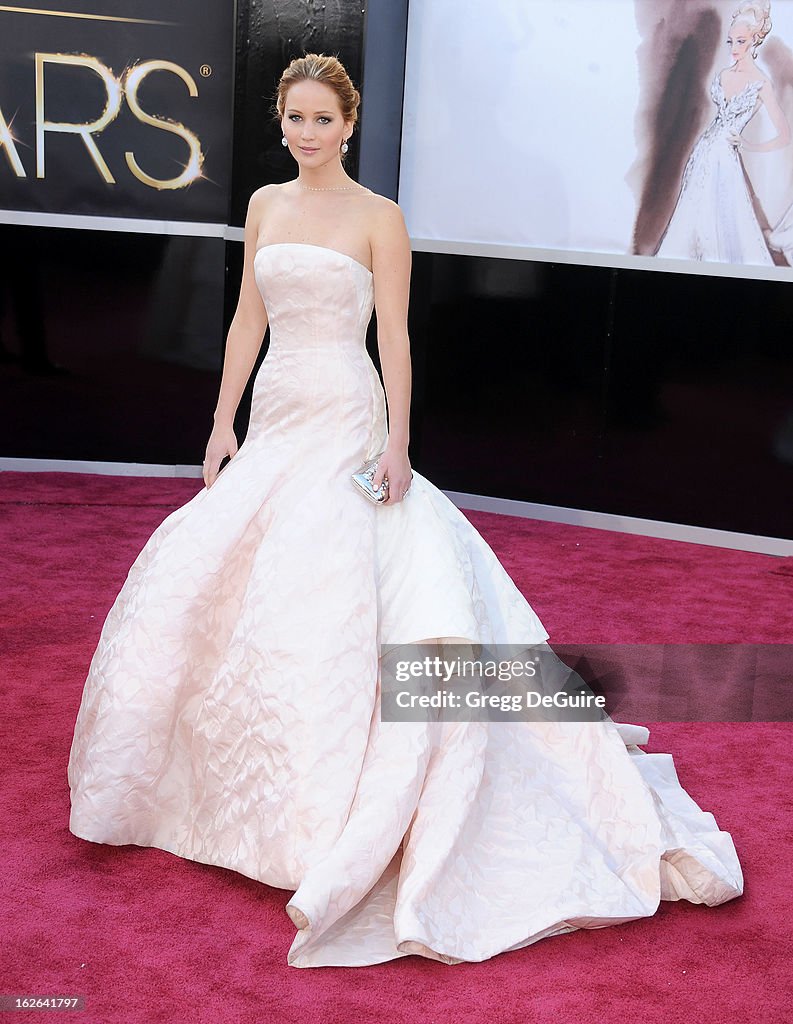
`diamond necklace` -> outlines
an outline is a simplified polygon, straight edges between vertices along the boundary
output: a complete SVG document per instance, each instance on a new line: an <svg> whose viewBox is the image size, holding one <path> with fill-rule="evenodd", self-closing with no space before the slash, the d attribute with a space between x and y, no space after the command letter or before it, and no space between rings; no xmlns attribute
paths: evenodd
<svg viewBox="0 0 793 1024"><path fill-rule="evenodd" d="M306 186L299 182L300 187L306 190L324 191L329 190L349 190L357 188L364 188L364 186L357 184L351 186L333 187L318 187Z"/></svg>

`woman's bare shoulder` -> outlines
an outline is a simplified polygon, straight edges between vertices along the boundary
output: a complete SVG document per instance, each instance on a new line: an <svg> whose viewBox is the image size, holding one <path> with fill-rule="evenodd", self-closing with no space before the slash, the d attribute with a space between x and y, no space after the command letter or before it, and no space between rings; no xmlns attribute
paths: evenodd
<svg viewBox="0 0 793 1024"><path fill-rule="evenodd" d="M367 190L368 193L367 198L377 202L379 206L385 209L395 207L399 209L398 204L393 200L386 196L371 190Z"/></svg>
<svg viewBox="0 0 793 1024"><path fill-rule="evenodd" d="M254 190L250 197L249 203L259 205L278 194L283 188L283 183L267 183Z"/></svg>
<svg viewBox="0 0 793 1024"><path fill-rule="evenodd" d="M363 196L361 210L366 210L366 219L372 233L376 234L391 231L403 232L405 228L405 222L402 210L398 203L386 196L370 190L367 194Z"/></svg>
<svg viewBox="0 0 793 1024"><path fill-rule="evenodd" d="M725 76L730 77L745 77L747 82L762 82L764 87L769 81L756 67L752 69L754 73L750 75L743 75L737 76L730 66L721 70L717 76L723 88Z"/></svg>
<svg viewBox="0 0 793 1024"><path fill-rule="evenodd" d="M373 202L369 208L368 231L371 248L373 252L378 248L393 252L405 247L409 248L409 237L403 212L398 203L386 196L377 196L377 202Z"/></svg>
<svg viewBox="0 0 793 1024"><path fill-rule="evenodd" d="M402 210L398 203L386 196L375 193L371 193L371 204L368 208L370 214L376 222L381 223L404 224L404 218Z"/></svg>

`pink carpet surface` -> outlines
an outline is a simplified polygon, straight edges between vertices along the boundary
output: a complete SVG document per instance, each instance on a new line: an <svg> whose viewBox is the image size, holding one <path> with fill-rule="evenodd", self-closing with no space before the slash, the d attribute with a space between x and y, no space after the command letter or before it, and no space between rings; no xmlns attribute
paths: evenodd
<svg viewBox="0 0 793 1024"><path fill-rule="evenodd" d="M69 833L68 754L84 680L105 616L137 554L160 521L204 486L199 479L117 477L53 472L0 472L5 731L2 745L3 905L0 995L83 996L86 1005L66 1018L96 1024L289 1021L454 1024L473 1021L585 1024L619 1019L654 1024L739 1018L743 1024L791 1020L791 878L793 874L791 727L787 722L650 722L647 750L673 753L681 783L734 839L745 874L744 896L716 908L664 901L652 919L554 937L480 963L448 966L413 955L370 968L287 968L286 954L296 930L283 910L290 894L221 868L191 862L156 849L89 844ZM793 638L793 559L490 514L466 512L542 619L553 643L790 643ZM26 1021L53 1020L53 1012L24 1011Z"/></svg>

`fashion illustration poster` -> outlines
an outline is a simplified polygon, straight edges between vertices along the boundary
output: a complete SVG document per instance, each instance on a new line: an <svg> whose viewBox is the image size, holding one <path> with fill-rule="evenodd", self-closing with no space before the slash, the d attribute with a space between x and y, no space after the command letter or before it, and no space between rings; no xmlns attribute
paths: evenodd
<svg viewBox="0 0 793 1024"><path fill-rule="evenodd" d="M506 255L521 255L520 248L572 253L664 258L696 264L728 264L740 275L740 267L792 267L793 259L793 0L598 0L597 4L578 0L499 0L461 20L454 0L414 0L410 7L400 197L413 238L429 243L471 244L477 252L508 248ZM477 52L477 74L453 54ZM482 200L473 205L465 199L476 190Z"/></svg>

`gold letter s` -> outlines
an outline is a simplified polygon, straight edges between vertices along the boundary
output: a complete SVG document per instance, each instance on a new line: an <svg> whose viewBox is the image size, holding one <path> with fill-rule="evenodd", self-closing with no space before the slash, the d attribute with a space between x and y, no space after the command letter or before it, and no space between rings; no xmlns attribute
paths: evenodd
<svg viewBox="0 0 793 1024"><path fill-rule="evenodd" d="M143 111L138 101L137 95L140 84L151 71L156 70L170 71L179 76L187 85L190 95L194 97L199 93L193 78L181 66L166 60L152 60L131 69L126 76L125 85L127 100L131 110L141 122L178 135L185 139L189 150L189 158L183 172L175 178L164 180L154 178L143 171L139 166L132 152L126 150L125 155L130 170L143 183L159 189L174 189L184 187L201 176L201 169L204 159L199 140L195 134L178 122L155 117Z"/></svg>

